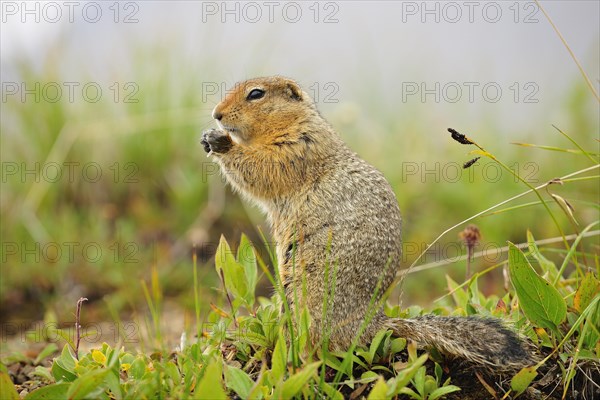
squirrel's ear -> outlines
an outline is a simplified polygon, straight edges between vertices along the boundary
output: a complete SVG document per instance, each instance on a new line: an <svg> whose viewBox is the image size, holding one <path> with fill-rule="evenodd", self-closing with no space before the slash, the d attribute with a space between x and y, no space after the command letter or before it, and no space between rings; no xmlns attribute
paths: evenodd
<svg viewBox="0 0 600 400"><path fill-rule="evenodd" d="M286 91L292 100L298 101L302 101L303 100L303 96L302 91L295 83L289 82L286 86Z"/></svg>

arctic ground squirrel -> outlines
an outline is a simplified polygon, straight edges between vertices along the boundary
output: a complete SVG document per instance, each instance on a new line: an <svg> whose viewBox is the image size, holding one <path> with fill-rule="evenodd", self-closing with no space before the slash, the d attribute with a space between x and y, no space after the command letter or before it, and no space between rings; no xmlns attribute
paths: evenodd
<svg viewBox="0 0 600 400"><path fill-rule="evenodd" d="M299 309L296 301L307 307L311 317L309 333L311 342L318 346L327 338L330 351L346 351L363 327L358 344L367 345L379 330L389 328L395 336L415 341L422 346L432 346L447 357L463 359L475 366L487 367L496 371L514 371L533 363L531 354L519 336L497 319L473 317L449 317L429 315L408 319L392 318L385 315L382 308L371 310L394 280L401 257L401 215L395 195L382 173L362 159L348 147L318 111L312 98L293 80L278 76L246 80L237 84L214 109L212 115L218 127L204 132L201 141L205 151L217 162L230 185L245 198L258 205L266 213L275 243L281 282L292 313Z"/></svg>

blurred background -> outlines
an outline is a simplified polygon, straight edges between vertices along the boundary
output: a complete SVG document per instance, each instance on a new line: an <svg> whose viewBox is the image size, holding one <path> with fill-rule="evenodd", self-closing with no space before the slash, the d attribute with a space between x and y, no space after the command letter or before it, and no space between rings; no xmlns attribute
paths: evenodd
<svg viewBox="0 0 600 400"><path fill-rule="evenodd" d="M322 114L358 154L383 172L395 190L404 218L405 254L401 268L406 268L445 229L528 188L489 160L482 159L466 171L462 167L472 149L452 141L446 130L450 126L471 137L534 186L593 165L584 155L514 145L518 142L575 149L552 125L562 129L590 153L599 153L599 104L562 42L535 2L392 2L388 1L316 2L204 2L196 1L2 2L1 46L1 155L2 159L0 316L4 351L9 337L23 338L39 322L71 325L77 298L88 297L82 314L84 325L136 320L149 315L143 284L157 286L165 322L177 335L194 323L192 255L197 254L203 310L222 300L212 258L221 234L235 247L243 232L252 240L263 259L268 259L257 229L269 232L260 211L244 203L228 188L198 142L202 130L214 126L210 112L234 83L251 77L278 74L296 79L315 100ZM542 3L598 91L600 60L600 3L589 1L554 1ZM477 250L489 250L489 255L475 260L473 268L479 271L504 259L495 250L510 242L525 242L528 228L538 240L560 236L557 227L539 204L475 219L483 235ZM426 306L445 292L447 274L457 281L464 281L464 261L408 275L403 285L402 305L419 304ZM574 233L598 218L598 180L585 180L551 188L571 204L580 226L574 226L555 204L551 205L565 234ZM458 236L462 225L445 235L417 264L456 258L466 251ZM504 294L502 272L497 270L479 280L482 292ZM599 253L598 237L587 240L588 251ZM268 297L273 291L263 276L260 293ZM536 201L531 194L507 206Z"/></svg>

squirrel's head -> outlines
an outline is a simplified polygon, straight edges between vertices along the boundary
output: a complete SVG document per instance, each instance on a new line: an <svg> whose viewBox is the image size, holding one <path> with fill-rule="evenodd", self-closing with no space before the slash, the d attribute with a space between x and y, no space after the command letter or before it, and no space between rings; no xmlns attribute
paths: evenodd
<svg viewBox="0 0 600 400"><path fill-rule="evenodd" d="M304 92L296 82L290 79L278 76L273 77L257 78L238 83L214 109L212 115L221 129L229 133L235 142L247 144L251 142L271 141L276 137L297 133L296 127L311 116L317 114L313 100Z"/></svg>

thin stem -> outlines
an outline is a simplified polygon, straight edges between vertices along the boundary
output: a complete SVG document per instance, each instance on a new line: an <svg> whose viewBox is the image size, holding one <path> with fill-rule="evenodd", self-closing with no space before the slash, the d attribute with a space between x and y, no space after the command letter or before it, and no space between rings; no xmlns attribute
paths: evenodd
<svg viewBox="0 0 600 400"><path fill-rule="evenodd" d="M552 125L556 130L564 136L572 143L586 156L593 162L591 163L598 163L598 160L595 159L586 151L574 140L571 137L556 126Z"/></svg>
<svg viewBox="0 0 600 400"><path fill-rule="evenodd" d="M567 182L571 182L587 180L598 179L600 178L600 175L592 175L594 176L589 176L576 178L566 179L562 179L562 182L566 183Z"/></svg>
<svg viewBox="0 0 600 400"><path fill-rule="evenodd" d="M194 243L193 249L193 253L192 257L193 263L193 269L194 291L194 300L195 308L197 341L199 341L202 334L201 330L200 317L200 312L199 289L198 285L197 262L197 257L196 246Z"/></svg>
<svg viewBox="0 0 600 400"><path fill-rule="evenodd" d="M468 248L468 251L466 263L466 279L468 280L471 276L471 262L473 254L473 249L470 245Z"/></svg>
<svg viewBox="0 0 600 400"><path fill-rule="evenodd" d="M220 276L223 287L231 310L233 322L235 327L238 328L238 325L236 320L235 311L232 302L231 298L227 289L225 283L224 273L222 269L220 269Z"/></svg>
<svg viewBox="0 0 600 400"><path fill-rule="evenodd" d="M76 342L74 352L75 350L75 356L78 361L79 359L79 355L78 355L81 337L81 333L80 316L82 304L84 301L88 301L88 299L83 297L82 297L77 301L76 318L75 324L76 334Z"/></svg>

